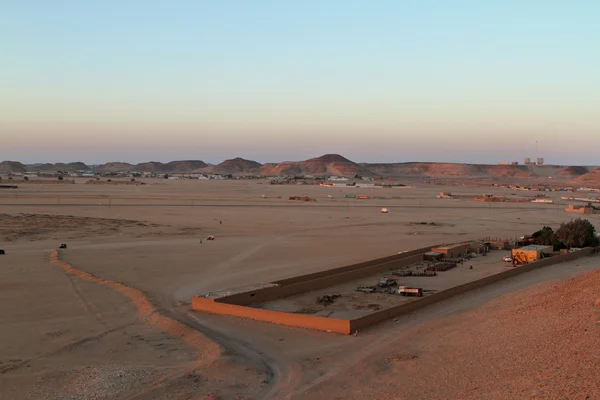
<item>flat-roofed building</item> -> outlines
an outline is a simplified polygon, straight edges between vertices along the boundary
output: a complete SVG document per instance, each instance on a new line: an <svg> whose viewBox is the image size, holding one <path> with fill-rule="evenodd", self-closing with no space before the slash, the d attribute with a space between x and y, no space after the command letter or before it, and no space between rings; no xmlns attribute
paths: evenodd
<svg viewBox="0 0 600 400"><path fill-rule="evenodd" d="M433 252L440 253L446 258L459 258L463 256L468 253L469 243L459 243L457 244L451 244L438 247L430 249Z"/></svg>
<svg viewBox="0 0 600 400"><path fill-rule="evenodd" d="M544 254L551 254L553 251L553 246L535 245L529 245L516 249L512 249L512 258L522 262L529 262L536 261L542 258Z"/></svg>

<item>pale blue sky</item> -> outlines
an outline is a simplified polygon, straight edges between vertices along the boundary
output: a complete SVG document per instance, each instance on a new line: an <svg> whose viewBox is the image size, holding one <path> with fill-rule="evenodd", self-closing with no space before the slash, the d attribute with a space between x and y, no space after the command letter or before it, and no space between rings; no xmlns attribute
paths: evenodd
<svg viewBox="0 0 600 400"><path fill-rule="evenodd" d="M214 163L237 155L259 161L297 160L336 151L356 161L447 161L492 163L534 157L536 139L542 156L553 163L600 164L596 150L600 144L600 0L514 0L494 1L470 0L359 0L240 0L152 1L118 0L90 1L2 0L0 4L0 160L89 162L200 159Z"/></svg>

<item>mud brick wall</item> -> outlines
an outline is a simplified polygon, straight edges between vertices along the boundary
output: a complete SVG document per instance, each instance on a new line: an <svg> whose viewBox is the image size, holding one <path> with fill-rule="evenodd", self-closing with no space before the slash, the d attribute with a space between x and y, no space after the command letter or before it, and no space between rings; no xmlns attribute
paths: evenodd
<svg viewBox="0 0 600 400"><path fill-rule="evenodd" d="M274 311L222 303L217 302L212 299L192 297L192 310L197 311L203 311L215 314L227 315L248 318L255 320L274 323L282 325L307 328L344 334L350 334L350 321L338 319L313 316L300 314L296 314Z"/></svg>
<svg viewBox="0 0 600 400"><path fill-rule="evenodd" d="M272 282L273 283L283 286L316 279L338 274L348 272L382 264L391 261L403 259L407 257L421 254L429 251L438 245L432 245L426 247L410 251L403 253L359 263L318 272L298 276Z"/></svg>

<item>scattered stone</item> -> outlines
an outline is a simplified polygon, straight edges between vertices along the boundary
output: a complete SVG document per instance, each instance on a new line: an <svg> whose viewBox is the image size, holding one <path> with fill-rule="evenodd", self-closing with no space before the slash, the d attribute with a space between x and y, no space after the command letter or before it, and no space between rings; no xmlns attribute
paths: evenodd
<svg viewBox="0 0 600 400"><path fill-rule="evenodd" d="M409 361L414 360L419 358L418 354L412 353L395 353L388 357L386 361L389 362L398 362Z"/></svg>
<svg viewBox="0 0 600 400"><path fill-rule="evenodd" d="M317 298L317 302L321 304L330 304L334 302L334 301L342 295L339 294L326 294Z"/></svg>

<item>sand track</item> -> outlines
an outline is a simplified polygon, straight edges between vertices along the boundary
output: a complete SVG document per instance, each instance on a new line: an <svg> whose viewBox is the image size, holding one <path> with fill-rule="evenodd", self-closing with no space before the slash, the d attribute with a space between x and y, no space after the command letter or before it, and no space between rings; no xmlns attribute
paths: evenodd
<svg viewBox="0 0 600 400"><path fill-rule="evenodd" d="M162 385L166 382L181 376L192 370L196 370L210 365L221 356L221 347L197 331L178 321L165 316L160 313L140 290L126 285L122 283L97 277L89 273L73 267L68 263L60 260L58 251L52 250L50 257L50 263L59 267L69 274L83 280L91 282L111 288L127 297L136 308L139 320L143 323L161 330L169 335L182 341L195 352L197 360L186 368L184 372L177 370L168 374L158 381L141 392L137 392L123 397L123 399L134 399Z"/></svg>
<svg viewBox="0 0 600 400"><path fill-rule="evenodd" d="M128 297L138 311L138 318L145 324L159 328L170 335L181 340L194 350L198 357L200 362L198 366L209 364L219 356L220 350L218 346L200 333L177 321L162 315L157 310L150 302L146 296L139 290L121 283L97 277L87 272L75 268L69 264L60 260L58 251L52 250L50 257L50 263L58 266L68 273L81 279L109 287Z"/></svg>

